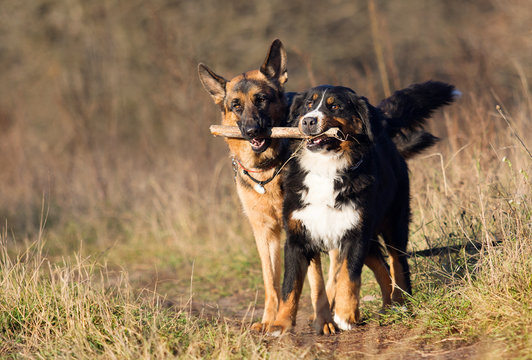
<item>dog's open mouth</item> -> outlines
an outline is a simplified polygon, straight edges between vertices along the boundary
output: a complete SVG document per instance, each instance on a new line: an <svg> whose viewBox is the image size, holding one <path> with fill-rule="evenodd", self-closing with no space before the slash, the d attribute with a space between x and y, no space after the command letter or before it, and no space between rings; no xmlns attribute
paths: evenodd
<svg viewBox="0 0 532 360"><path fill-rule="evenodd" d="M271 140L266 138L252 138L249 142L253 151L257 153L260 153L266 150L269 146L271 142Z"/></svg>
<svg viewBox="0 0 532 360"><path fill-rule="evenodd" d="M321 135L319 136L307 139L307 149L312 150L310 151L315 151L323 149L324 147L328 147L329 149L328 145L334 145L337 141L337 139L332 137L328 137L327 135Z"/></svg>

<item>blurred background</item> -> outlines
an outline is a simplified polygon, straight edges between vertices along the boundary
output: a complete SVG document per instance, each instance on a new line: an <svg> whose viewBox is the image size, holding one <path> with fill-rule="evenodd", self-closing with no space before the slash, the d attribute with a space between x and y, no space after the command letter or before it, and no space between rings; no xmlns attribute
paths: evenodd
<svg viewBox="0 0 532 360"><path fill-rule="evenodd" d="M454 83L463 93L462 99L431 122L431 130L443 139L436 150L445 160L464 158L464 165L443 173L446 187L459 191L475 159L488 162L520 152L507 125L494 111L498 103L512 116L513 125L529 145L532 67L532 8L527 0L374 1L370 0L294 1L120 0L107 1L3 0L0 4L0 218L6 236L21 244L39 231L41 220L46 220L49 254L64 254L83 245L86 251L116 251L136 265L152 245L161 257L170 246L177 255L175 261L217 248L238 253L245 259L256 256L247 221L242 221L226 147L221 139L211 137L208 126L221 120L217 109L199 83L196 71L197 64L202 61L227 79L261 65L272 39L281 38L288 52L289 92L324 83L350 86L376 104L390 91L431 79ZM439 169L440 159L433 157L411 167L421 175L426 168ZM427 179L420 176L413 184L423 189ZM496 161L489 171L496 174L501 165ZM439 186L442 173L430 179Z"/></svg>
<svg viewBox="0 0 532 360"><path fill-rule="evenodd" d="M446 349L468 344L460 359L476 352L468 345L490 335L477 349L499 347L502 352L477 358L530 358L532 246L531 202L532 150L532 5L530 0L385 1L381 0L232 0L226 1L190 0L0 0L0 285L0 353L42 357L127 358L178 356L197 358L321 357L294 337L297 347L253 337L244 329L262 313L263 295L261 267L253 236L236 194L231 166L224 140L210 136L209 125L221 122L219 111L199 82L196 65L201 61L228 79L261 65L274 38L282 39L288 54L288 92L326 83L351 87L375 104L392 91L431 79L453 83L464 94L457 102L436 113L428 126L442 140L434 147L409 162L411 185L410 259L414 292L412 314L397 315L398 327L382 336L370 325L356 342L350 334L315 345L328 355L362 356L389 346L390 354L454 357L452 352L423 353L430 346ZM364 269L362 294L364 318L381 324L379 288L371 273ZM303 296L299 321L305 328L310 308L308 295ZM416 251L440 248L439 256L420 257Z"/></svg>

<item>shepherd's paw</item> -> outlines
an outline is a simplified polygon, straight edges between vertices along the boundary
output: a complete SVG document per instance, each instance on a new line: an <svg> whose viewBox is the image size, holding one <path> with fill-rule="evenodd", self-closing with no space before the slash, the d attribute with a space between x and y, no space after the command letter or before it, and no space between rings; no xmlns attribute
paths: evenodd
<svg viewBox="0 0 532 360"><path fill-rule="evenodd" d="M267 324L261 322L257 322L251 325L251 331L255 332L259 332L260 333L264 332L267 326Z"/></svg>
<svg viewBox="0 0 532 360"><path fill-rule="evenodd" d="M330 335L335 334L337 329L331 315L330 311L327 308L327 312L323 314L318 314L312 324L312 325L317 335Z"/></svg>
<svg viewBox="0 0 532 360"><path fill-rule="evenodd" d="M292 327L291 321L288 321L276 320L271 325L267 327L266 331L268 335L273 336L280 336L284 334L289 331Z"/></svg>

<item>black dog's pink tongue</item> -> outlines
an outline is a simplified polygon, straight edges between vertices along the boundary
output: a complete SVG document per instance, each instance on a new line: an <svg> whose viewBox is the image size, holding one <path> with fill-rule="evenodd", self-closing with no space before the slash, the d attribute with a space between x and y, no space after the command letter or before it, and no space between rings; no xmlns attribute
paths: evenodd
<svg viewBox="0 0 532 360"><path fill-rule="evenodd" d="M326 139L326 136L320 136L315 138L309 139L310 142L314 144L318 144L322 142L322 141Z"/></svg>

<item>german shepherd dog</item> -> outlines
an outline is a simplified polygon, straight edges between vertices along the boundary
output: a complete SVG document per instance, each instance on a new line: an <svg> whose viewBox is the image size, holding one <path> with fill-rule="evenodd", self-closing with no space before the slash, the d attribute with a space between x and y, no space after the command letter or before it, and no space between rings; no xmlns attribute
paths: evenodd
<svg viewBox="0 0 532 360"><path fill-rule="evenodd" d="M262 321L252 325L253 330L262 331L275 320L280 296L280 239L283 226L282 213L283 194L279 172L290 154L288 140L268 138L268 128L275 126L286 126L289 108L294 93L285 93L284 86L287 80L287 64L286 53L280 40L275 40L271 45L265 60L260 69L249 71L228 80L212 71L203 64L199 64L198 69L200 80L215 102L220 108L222 115L222 124L227 125L238 126L245 140L226 138L235 173L237 192L252 228L261 261L265 293L265 303ZM410 107L403 101L411 101L411 96L397 96L402 92L398 92L383 102L388 105L390 123L389 130L408 156L415 154L417 144L422 142L429 146L435 142L436 138L427 133L412 129L430 115L431 111L445 104L445 96L441 94L434 94L434 103L425 102L424 116L420 117L420 108L409 113L402 110ZM309 268L309 277L314 309L321 308L316 303L322 294L318 293L323 287L321 265L317 259ZM365 262L375 274L381 287L386 286L389 277L385 263L379 258L367 256ZM337 250L332 250L330 273L336 269ZM328 293L334 293L335 276L329 278L327 286ZM418 88L413 93L425 93L428 89ZM401 109L400 113L394 109Z"/></svg>
<svg viewBox="0 0 532 360"><path fill-rule="evenodd" d="M268 127L286 125L289 106L289 95L285 95L284 86L287 80L287 64L286 53L281 42L275 39L271 46L261 69L248 71L228 81L215 73L202 63L198 67L200 80L222 112L222 125L238 126L245 139L226 138L235 173L237 192L252 228L261 261L265 293L265 303L262 321L252 325L252 329L259 331L274 321L279 303L281 264L280 259L280 248L282 225L282 208L283 194L281 188L281 177L277 175L288 155L288 140L268 138Z"/></svg>
<svg viewBox="0 0 532 360"><path fill-rule="evenodd" d="M399 136L395 141L406 155L416 153L432 145L435 138L424 131L414 132L409 136L399 135L398 127L421 126L425 118L424 109L433 109L431 91L443 90L444 97L439 97L435 104L450 103L455 94L451 85L434 82L428 82L397 92L390 98L382 102L379 108L372 106L367 99L344 87L320 86L294 97L289 120L299 126L301 132L311 137L303 141L304 148L295 155L284 175L284 196L283 214L287 235L285 247L285 268L281 302L276 320L267 331L280 334L294 326L302 285L310 263L319 262L321 251L340 250L339 265L337 269L334 302L334 323L326 296L322 295L316 303L320 307L314 312L321 315L314 323L315 331L327 333L335 333L335 325L342 330L351 329L360 319L359 305L360 277L364 261L369 256L382 263L383 256L376 236L382 236L391 261L391 275L386 274L389 283L382 285L384 305L389 304L389 294L392 301L402 304L405 300L404 294L411 294L410 272L406 253L410 215L409 176L405 160L392 138ZM344 135L341 139L319 135L332 127L338 127ZM424 87L429 93L419 92ZM409 101L402 101L412 95Z"/></svg>

